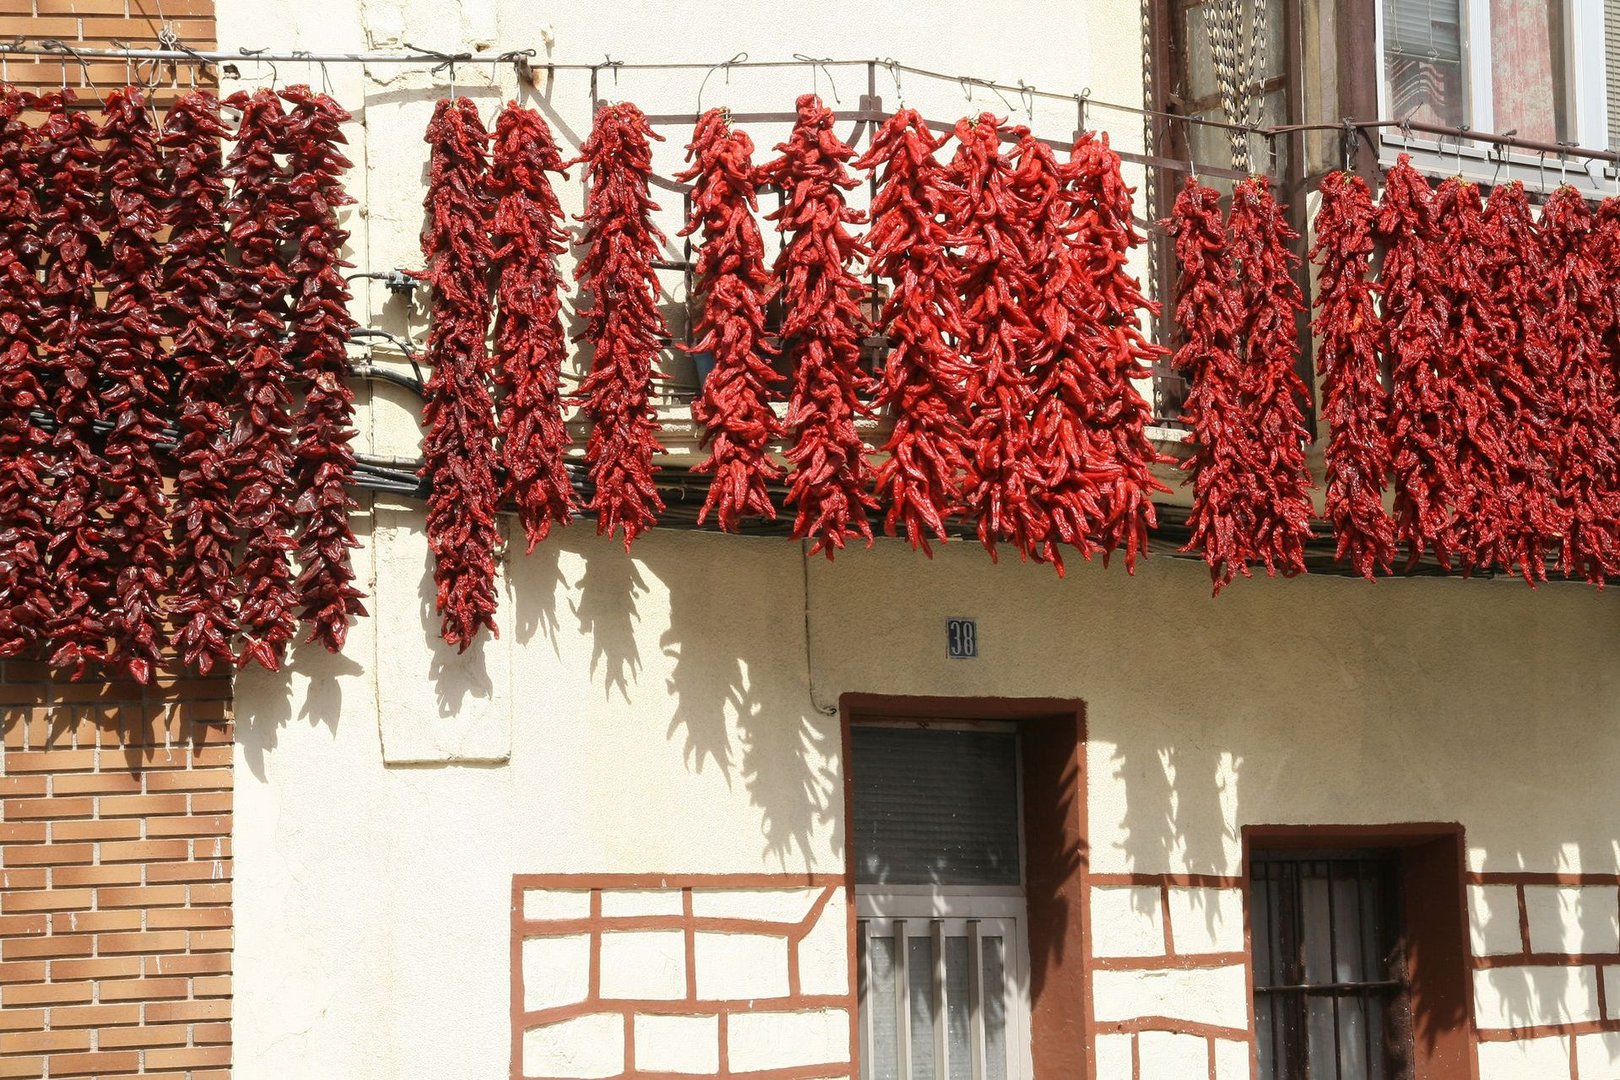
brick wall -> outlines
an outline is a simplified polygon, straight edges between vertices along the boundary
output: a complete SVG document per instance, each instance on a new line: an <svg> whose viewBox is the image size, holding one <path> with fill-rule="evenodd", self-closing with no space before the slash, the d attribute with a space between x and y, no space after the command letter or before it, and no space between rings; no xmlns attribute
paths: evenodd
<svg viewBox="0 0 1620 1080"><path fill-rule="evenodd" d="M231 883L232 735L229 679L166 680L150 688L119 682L52 683L42 665L10 662L0 666L4 750L0 754L0 1077L152 1076L217 1080L229 1076L231 1001Z"/></svg>
<svg viewBox="0 0 1620 1080"><path fill-rule="evenodd" d="M74 48L154 48L165 21L184 44L201 52L215 49L214 0L0 0L0 41L22 35L32 39L55 38ZM35 91L61 88L64 82L87 98L98 98L111 89L131 81L132 68L123 61L91 60L86 68L71 60L5 57L4 81ZM159 74L161 83L172 86L177 80L190 89L191 70L174 71L166 66ZM150 65L137 76L146 84L154 82Z"/></svg>

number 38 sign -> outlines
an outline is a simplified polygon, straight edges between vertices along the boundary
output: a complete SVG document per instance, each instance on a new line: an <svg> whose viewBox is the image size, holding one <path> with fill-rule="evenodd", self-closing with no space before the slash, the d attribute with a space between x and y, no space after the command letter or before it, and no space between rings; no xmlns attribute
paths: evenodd
<svg viewBox="0 0 1620 1080"><path fill-rule="evenodd" d="M948 657L954 659L968 659L977 657L977 636L975 620L963 618L947 618L947 637Z"/></svg>

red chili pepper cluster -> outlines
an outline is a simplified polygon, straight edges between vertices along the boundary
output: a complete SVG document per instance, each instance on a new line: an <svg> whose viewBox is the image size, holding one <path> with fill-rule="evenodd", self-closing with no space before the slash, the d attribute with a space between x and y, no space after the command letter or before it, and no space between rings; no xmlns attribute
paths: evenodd
<svg viewBox="0 0 1620 1080"><path fill-rule="evenodd" d="M1309 438L1301 405L1308 392L1295 367L1300 347L1296 316L1305 309L1302 294L1293 272L1299 259L1290 246L1299 236L1288 224L1264 176L1239 181L1234 190L1229 222L1240 315L1242 419L1251 441L1252 497L1246 559L1263 562L1268 573L1290 575L1305 572L1304 545L1311 537L1310 474L1304 457Z"/></svg>
<svg viewBox="0 0 1620 1080"><path fill-rule="evenodd" d="M49 633L54 606L53 589L45 558L50 535L45 516L49 501L47 436L32 414L45 404L38 353L40 311L38 205L39 170L37 134L19 116L36 103L32 97L7 86L0 89L0 657L31 656Z"/></svg>
<svg viewBox="0 0 1620 1080"><path fill-rule="evenodd" d="M1013 188L1013 164L1001 151L1003 129L998 119L988 112L958 121L954 133L960 144L946 172L953 196L947 214L948 228L960 247L953 252L966 332L962 345L971 362L966 392L971 416L963 499L983 545L994 560L998 541L1012 542L1026 558L1042 558L1049 523L1035 499L1042 480L1032 445L1031 415L1034 406L1027 365L1038 334L1019 298L1033 293L1027 262L1029 221Z"/></svg>
<svg viewBox="0 0 1620 1080"><path fill-rule="evenodd" d="M561 207L547 172L566 177L566 170L550 129L539 113L513 103L504 108L497 121L487 186L494 205L491 227L498 310L494 343L496 377L504 392L497 409L503 464L506 471L505 496L515 504L530 552L554 527L566 525L575 514L575 496L565 462L570 440L564 421L560 378L567 345L561 314L561 292L566 288L556 260L569 246Z"/></svg>
<svg viewBox="0 0 1620 1080"><path fill-rule="evenodd" d="M1331 172L1320 183L1321 200L1310 257L1319 265L1314 333L1319 340L1318 365L1322 378L1322 416L1331 432L1326 449L1326 515L1334 527L1338 557L1367 579L1391 571L1395 555L1394 524L1382 501L1391 466L1388 432L1390 398L1382 381L1376 301L1378 287L1370 280L1375 210L1371 190L1363 179L1348 172Z"/></svg>
<svg viewBox="0 0 1620 1080"><path fill-rule="evenodd" d="M784 474L770 456L770 444L781 437L782 426L772 407L772 384L782 381L769 362L776 350L766 342L765 308L775 289L763 262L763 240L753 215L757 207L754 145L748 134L732 128L728 112L712 108L699 119L686 156L693 164L676 179L693 182L690 220L680 235L702 234L696 270L702 304L691 352L711 354L714 365L692 407L694 420L704 427L703 445L710 448L710 456L693 470L713 476L698 524L714 511L722 531L737 531L741 518L749 515L772 519L777 515L766 486Z"/></svg>
<svg viewBox="0 0 1620 1080"><path fill-rule="evenodd" d="M160 416L170 384L162 366L165 329L158 311L162 251L157 239L165 197L157 137L140 92L132 88L113 92L107 100L101 136L105 141L103 172L108 192L106 301L98 337L101 414L112 425L105 442L106 524L104 534L116 595L107 617L111 660L138 682L147 683L160 663L166 635L162 605L167 589L170 549L165 527L167 504L157 446L164 423Z"/></svg>
<svg viewBox="0 0 1620 1080"><path fill-rule="evenodd" d="M227 135L215 97L195 92L181 97L171 108L160 140L167 154L168 183L173 196L168 215L170 234L164 253L165 320L173 335L172 362L179 373L177 390L179 442L175 454L178 464L175 499L170 521L175 563L173 594L168 605L173 646L183 666L205 673L233 663L239 592L233 577L232 553L238 537L229 481L228 442L232 429L230 407L234 378L225 353L230 330L227 312L235 289L234 272L226 256L225 187L221 142Z"/></svg>
<svg viewBox="0 0 1620 1080"><path fill-rule="evenodd" d="M1540 365L1535 387L1537 408L1529 428L1544 448L1555 506L1547 507L1539 485L1535 493L1543 515L1541 537L1551 544L1559 534L1558 569L1567 576L1580 576L1601 586L1608 577L1620 574L1620 429L1615 425L1620 402L1614 347L1616 328L1615 258L1620 255L1619 203L1606 202L1597 227L1584 199L1573 187L1563 186L1547 199L1540 221L1546 260L1541 286L1554 362ZM1538 546L1528 553L1541 569L1542 547Z"/></svg>
<svg viewBox="0 0 1620 1080"><path fill-rule="evenodd" d="M1391 371L1390 441L1396 539L1408 549L1407 568L1414 566L1430 548L1443 568L1451 569L1448 521L1456 484L1456 441L1448 397L1452 371L1445 349L1448 305L1440 284L1444 273L1437 250L1433 191L1404 154L1387 173L1376 222L1376 234L1385 250L1380 275L1383 343Z"/></svg>
<svg viewBox="0 0 1620 1080"><path fill-rule="evenodd" d="M302 367L305 395L295 419L298 556L302 569L296 584L302 620L311 625L309 641L319 641L329 652L341 652L351 617L363 615L362 592L354 586L350 552L356 545L348 514L356 505L349 492L355 472L353 392L347 386L348 362L346 344L357 324L347 308L352 297L342 271L352 265L341 258L341 249L350 234L338 224L337 208L355 202L343 189L342 174L353 165L339 148L346 141L340 126L352 118L336 101L305 86L292 86L281 95L291 106L285 131L297 252L290 268L295 284L291 299L289 348Z"/></svg>
<svg viewBox="0 0 1620 1080"><path fill-rule="evenodd" d="M1487 202L1484 227L1491 246L1486 272L1497 321L1495 386L1474 391L1475 410L1494 407L1502 415L1491 417L1488 430L1502 438L1500 508L1494 527L1496 542L1488 555L1505 571L1517 570L1532 584L1544 579L1548 548L1566 530L1566 516L1559 507L1553 447L1555 441L1550 409L1558 378L1546 307L1540 299L1549 271L1563 281L1580 241L1571 234L1556 257L1544 251L1523 185L1512 181L1494 189Z"/></svg>
<svg viewBox="0 0 1620 1080"><path fill-rule="evenodd" d="M288 153L287 119L278 95L267 89L233 95L227 103L242 112L236 142L226 163L225 176L235 183L226 206L230 240L238 254L240 271L235 277L229 351L237 376L237 407L240 411L231 445L230 467L236 492L234 514L242 532L237 574L242 587L240 666L255 662L271 671L278 670L296 629L297 598L290 555L293 549L294 452L290 402L296 371L288 355L285 334L289 291L295 282L287 267L297 216L289 190L291 178L277 156Z"/></svg>
<svg viewBox="0 0 1620 1080"><path fill-rule="evenodd" d="M582 337L594 348L593 367L581 390L581 403L592 424L586 454L594 490L590 506L597 514L597 533L607 536L622 528L627 551L638 535L653 524L664 505L654 483L658 423L650 400L656 355L667 329L657 306L658 284L654 265L663 235L651 222L650 213L658 208L649 195L652 139L657 139L640 110L628 102L599 108L591 134L581 148L588 189L582 241L587 251L576 269L576 277L590 294L590 304L580 313L587 323Z"/></svg>
<svg viewBox="0 0 1620 1080"><path fill-rule="evenodd" d="M1145 241L1134 225L1133 192L1123 181L1120 156L1110 148L1107 137L1086 132L1077 140L1063 169L1069 217L1064 229L1075 270L1070 296L1083 301L1068 329L1077 355L1086 359L1061 389L1076 402L1076 423L1099 433L1094 449L1110 468L1100 484L1096 542L1106 561L1114 551L1123 549L1127 572L1133 572L1137 555L1148 550L1148 531L1157 523L1152 495L1170 490L1153 476L1152 466L1168 460L1156 452L1146 434L1152 408L1136 387L1136 381L1151 376L1151 365L1165 351L1147 339L1141 317L1159 312L1127 269L1130 251ZM1044 397L1049 388L1036 384L1037 398Z"/></svg>
<svg viewBox="0 0 1620 1080"><path fill-rule="evenodd" d="M872 248L871 271L891 281L892 289L880 317L890 348L874 404L893 413L893 427L874 477L875 496L886 505L885 532L892 536L902 531L912 546L932 555L928 536L946 540L946 519L957 503L961 475L966 465L968 416L966 386L969 369L956 344L967 338L943 219L951 200L944 169L933 156L945 141L934 137L917 111L903 108L879 128L869 149L854 165L879 172L867 241Z"/></svg>
<svg viewBox="0 0 1620 1080"><path fill-rule="evenodd" d="M860 343L866 328L858 303L865 290L850 265L869 251L846 226L863 221L865 216L847 206L845 192L859 184L846 167L856 152L833 131L834 115L817 96L808 93L796 99L797 120L788 140L776 147L780 156L760 168L761 181L780 187L787 201L769 216L786 239L776 265L785 311L781 333L784 351L795 369L787 421L795 440L786 457L793 467L787 501L797 507L792 536L811 540L810 553L825 552L829 560L854 534L872 540L869 512L876 508L867 449L856 428L855 417L867 411L859 397L872 382L860 366Z"/></svg>
<svg viewBox="0 0 1620 1080"><path fill-rule="evenodd" d="M425 137L432 150L426 208L429 220L421 241L433 294L433 320L427 355L433 369L426 390L423 476L431 485L426 523L428 540L435 559L436 606L441 618L441 637L464 652L482 628L497 634L495 576L497 486L494 418L486 337L492 309L486 275L493 250L488 233L490 210L485 188L489 137L471 99L440 100Z"/></svg>
<svg viewBox="0 0 1620 1080"><path fill-rule="evenodd" d="M1172 364L1185 374L1190 386L1183 412L1192 429L1192 456L1182 466L1190 471L1194 494L1188 522L1192 534L1184 550L1201 552L1210 567L1216 593L1241 573L1248 577L1258 480L1252 470L1251 436L1244 424L1243 369L1238 350L1240 312L1227 233L1222 220L1217 192L1191 178L1174 203L1168 225L1173 238L1179 271L1174 311L1179 339Z"/></svg>
<svg viewBox="0 0 1620 1080"><path fill-rule="evenodd" d="M93 427L102 415L96 382L99 360L96 339L102 324L96 301L104 219L100 150L96 146L97 125L88 113L74 108L71 90L45 95L39 104L46 114L39 134L40 230L44 252L40 337L56 427L51 447L50 577L56 591L55 614L50 633L51 663L76 678L107 660L108 614L114 600L114 576L103 536L105 501L100 483L108 468Z"/></svg>

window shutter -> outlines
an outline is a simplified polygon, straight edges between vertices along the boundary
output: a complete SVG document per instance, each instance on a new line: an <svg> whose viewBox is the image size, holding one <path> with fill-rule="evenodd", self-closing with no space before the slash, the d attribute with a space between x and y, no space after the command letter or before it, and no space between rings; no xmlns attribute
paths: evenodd
<svg viewBox="0 0 1620 1080"><path fill-rule="evenodd" d="M857 883L899 885L1015 885L1020 884L1016 736L1010 733L873 726L861 725L852 729L855 870Z"/></svg>

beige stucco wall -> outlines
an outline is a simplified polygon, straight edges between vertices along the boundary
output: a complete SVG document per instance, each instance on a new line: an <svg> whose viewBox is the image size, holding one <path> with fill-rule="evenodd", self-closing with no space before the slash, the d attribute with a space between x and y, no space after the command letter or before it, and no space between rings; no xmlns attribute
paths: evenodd
<svg viewBox="0 0 1620 1080"><path fill-rule="evenodd" d="M1620 822L1605 796L1620 783L1616 598L1556 584L1534 593L1514 582L1296 580L1243 582L1213 601L1201 565L1156 555L1136 575L1077 564L1061 582L1047 568L989 563L976 545L951 544L931 563L893 541L805 565L798 543L654 531L629 556L582 525L503 565L501 637L460 656L437 646L420 506L380 499L361 509L357 558L374 616L355 625L344 657L300 648L288 674L243 673L238 683L236 1072L245 1080L299 1076L479 1078L506 1076L509 1042L509 905L513 874L841 870L844 834L838 719L823 712L844 693L1075 697L1087 701L1091 867L1100 872L1238 874L1240 825L1251 823L1462 821L1474 870L1620 870ZM1138 5L1122 0L1077 5L937 3L516 4L221 0L222 48L535 47L561 61L634 60L879 56L1118 101L1140 100ZM355 111L355 261L363 271L417 265L426 119L437 91L423 73L332 67L334 92ZM412 400L363 386L362 443L375 452L415 456ZM806 72L712 76L705 102L785 109L810 80ZM702 73L627 73L601 90L659 112L692 110ZM585 75L560 73L545 106L571 146L589 126ZM423 323L377 287L356 298L363 320L398 331ZM904 97L933 116L963 111L961 90L905 77ZM978 619L980 659L946 660L945 617ZM510 73L480 66L457 74L491 108L513 89ZM1211 942L1234 941L1232 899L1212 897L1196 907ZM1144 907L1125 903L1095 931L1125 948ZM1554 900L1547 916L1560 943L1593 919ZM1476 934L1499 939L1511 915L1477 896ZM1044 132L1068 135L1073 109L1057 104L1035 114ZM1123 116L1109 126L1122 146L1139 142L1139 123ZM863 76L838 70L837 91L852 105ZM1215 988L1205 1015L1228 1015L1231 992ZM675 139L658 151L666 174L681 156ZM281 81L322 78L283 63ZM896 90L880 72L877 90L892 106ZM763 149L783 133L756 131Z"/></svg>

